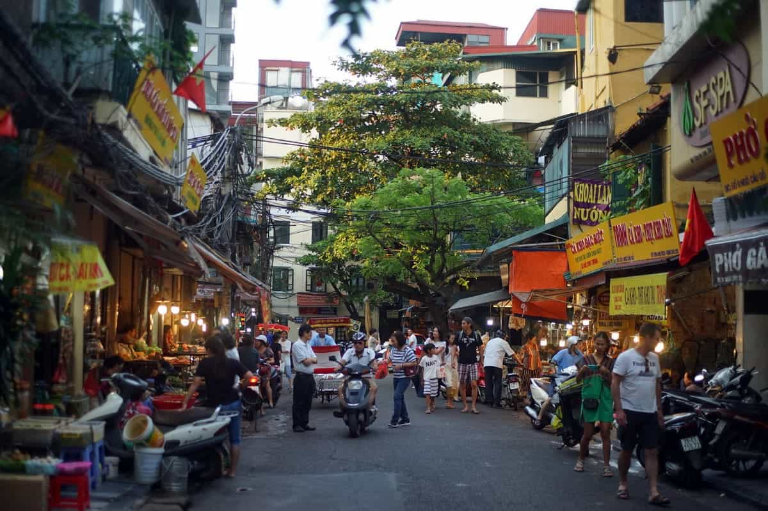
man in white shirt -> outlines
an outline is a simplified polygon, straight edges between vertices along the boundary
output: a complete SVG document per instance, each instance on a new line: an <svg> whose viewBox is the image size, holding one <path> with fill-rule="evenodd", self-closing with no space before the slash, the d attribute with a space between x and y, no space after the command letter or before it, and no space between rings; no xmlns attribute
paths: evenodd
<svg viewBox="0 0 768 511"><path fill-rule="evenodd" d="M291 355L293 368L296 372L293 389L293 431L298 433L308 431L313 431L317 428L308 425L309 417L315 386L313 365L317 364L317 359L309 343L312 328L306 324L302 324L299 329L299 340L293 343Z"/></svg>
<svg viewBox="0 0 768 511"><path fill-rule="evenodd" d="M618 463L620 482L617 492L617 498L625 500L629 498L627 477L633 451L638 442L645 450L645 467L650 487L649 502L656 505L668 505L670 500L660 494L657 487L658 473L658 452L659 430L665 424L661 404L661 375L659 357L653 352L660 339L661 333L659 326L651 323L644 323L639 330L639 341L634 349L630 349L620 354L615 361L611 387L615 410L615 416L619 426L618 435L622 449Z"/></svg>
<svg viewBox="0 0 768 511"><path fill-rule="evenodd" d="M375 407L375 402L377 391L377 386L371 377L377 366L376 353L369 348L365 347L366 339L365 334L358 332L352 336L352 347L347 350L340 361L342 368L351 364L359 364L368 367L369 371L362 376L367 379L370 385L370 404ZM344 398L341 386L339 389L339 399L341 408L344 409Z"/></svg>
<svg viewBox="0 0 768 511"><path fill-rule="evenodd" d="M409 347L415 352L418 342L417 336L411 328L408 328L407 331L408 336L407 345Z"/></svg>
<svg viewBox="0 0 768 511"><path fill-rule="evenodd" d="M483 349L482 358L486 381L486 391L484 404L496 408L502 408L501 403L501 398L503 366L504 355L511 356L515 353L505 339L505 334L502 330L498 330L495 334L494 338L490 339Z"/></svg>

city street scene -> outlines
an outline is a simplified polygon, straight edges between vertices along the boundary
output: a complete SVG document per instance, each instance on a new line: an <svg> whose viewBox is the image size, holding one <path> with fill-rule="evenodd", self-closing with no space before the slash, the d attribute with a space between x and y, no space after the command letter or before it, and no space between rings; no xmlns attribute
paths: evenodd
<svg viewBox="0 0 768 511"><path fill-rule="evenodd" d="M10 511L359 510L527 509L736 511L768 508L768 101L762 91L768 84L768 0L295 0L0 0L0 502Z"/></svg>

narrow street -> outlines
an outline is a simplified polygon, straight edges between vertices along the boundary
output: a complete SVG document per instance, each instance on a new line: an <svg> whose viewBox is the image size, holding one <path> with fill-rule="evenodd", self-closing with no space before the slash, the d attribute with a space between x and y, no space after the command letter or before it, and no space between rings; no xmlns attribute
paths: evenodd
<svg viewBox="0 0 768 511"><path fill-rule="evenodd" d="M619 502L614 495L619 478L604 479L595 458L599 447L594 444L586 472L579 475L572 470L578 455L576 450L559 450L558 438L547 432L534 431L526 417L511 410L496 410L480 406L481 415L460 414L459 409L445 411L443 399L434 415L424 415L423 401L410 389L407 398L412 425L394 430L387 429L387 424L392 408L391 377L380 382L379 401L381 415L368 434L352 440L341 420L331 416L332 406L313 407L310 421L318 430L301 434L290 432L290 396L264 418L258 434L244 439L244 450L238 476L233 480L220 480L204 487L192 497L195 509L251 510L255 508L279 511L300 509L373 510L512 509L519 505L529 509L649 509L646 500L647 485L642 468L634 464L630 480L631 501ZM705 488L694 492L680 490L663 481L662 490L671 500L675 510L742 510L751 508Z"/></svg>

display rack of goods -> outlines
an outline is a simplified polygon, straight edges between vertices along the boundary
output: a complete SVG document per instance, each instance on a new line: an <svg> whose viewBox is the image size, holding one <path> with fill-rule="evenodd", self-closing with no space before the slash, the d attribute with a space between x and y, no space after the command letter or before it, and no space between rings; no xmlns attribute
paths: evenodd
<svg viewBox="0 0 768 511"><path fill-rule="evenodd" d="M57 443L60 447L85 447L103 440L105 432L105 422L101 421L90 421L81 423L64 426L60 428L56 431Z"/></svg>
<svg viewBox="0 0 768 511"><path fill-rule="evenodd" d="M12 435L14 444L29 447L48 448L52 446L56 430L63 426L70 424L74 420L69 418L49 417L35 417L16 421L12 425Z"/></svg>

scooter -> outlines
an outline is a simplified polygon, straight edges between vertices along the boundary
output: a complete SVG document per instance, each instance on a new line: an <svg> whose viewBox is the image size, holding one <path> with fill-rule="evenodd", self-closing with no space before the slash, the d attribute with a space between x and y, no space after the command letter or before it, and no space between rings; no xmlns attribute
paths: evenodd
<svg viewBox="0 0 768 511"><path fill-rule="evenodd" d="M261 380L258 375L254 375L245 382L242 394L243 420L252 423L253 431L257 431L257 420L263 404L263 398L261 392Z"/></svg>
<svg viewBox="0 0 768 511"><path fill-rule="evenodd" d="M572 371L569 367L562 374L549 375L538 378L532 378L530 383L529 396L530 404L524 408L525 413L529 416L533 429L540 430L550 424L555 416L555 411L559 403L559 397L556 392L556 387L576 375L575 366ZM540 421L539 414L542 408L551 396L551 399Z"/></svg>
<svg viewBox="0 0 768 511"><path fill-rule="evenodd" d="M520 391L519 393L520 384L519 375L514 372L514 370L518 364L516 362L513 358L508 357L504 359L504 364L507 369L507 375L506 380L504 383L506 390L502 397L503 406L507 406L514 409L516 412L518 409L518 403L520 400Z"/></svg>
<svg viewBox="0 0 768 511"><path fill-rule="evenodd" d="M344 397L342 409L334 411L333 415L339 418L343 418L352 438L356 438L375 422L377 415L377 410L370 401L370 382L362 376L365 372L370 371L369 367L359 364L351 364L343 367L346 377L342 384L341 392ZM331 356L329 360L337 362L336 356Z"/></svg>
<svg viewBox="0 0 768 511"><path fill-rule="evenodd" d="M176 456L187 458L191 463L191 474L203 480L210 480L221 476L229 459L229 452L226 446L228 435L229 416L220 413L220 406L213 410L202 407L195 407L182 411L173 411L155 410L152 417L153 423L165 434L165 457ZM119 425L129 403L141 397L149 387L147 382L129 373L116 373L107 381L118 391L110 393L103 404L84 415L75 424L90 421L106 421L104 444L108 455L118 457L122 460L133 460L134 451L125 447Z"/></svg>
<svg viewBox="0 0 768 511"><path fill-rule="evenodd" d="M660 473L664 473L684 486L691 488L699 487L702 480L702 471L705 467L705 454L701 440L698 435L698 421L697 414L692 412L674 414L664 417L665 426L660 433L658 453L658 465ZM636 449L636 456L641 465L645 468L645 450L639 444Z"/></svg>

